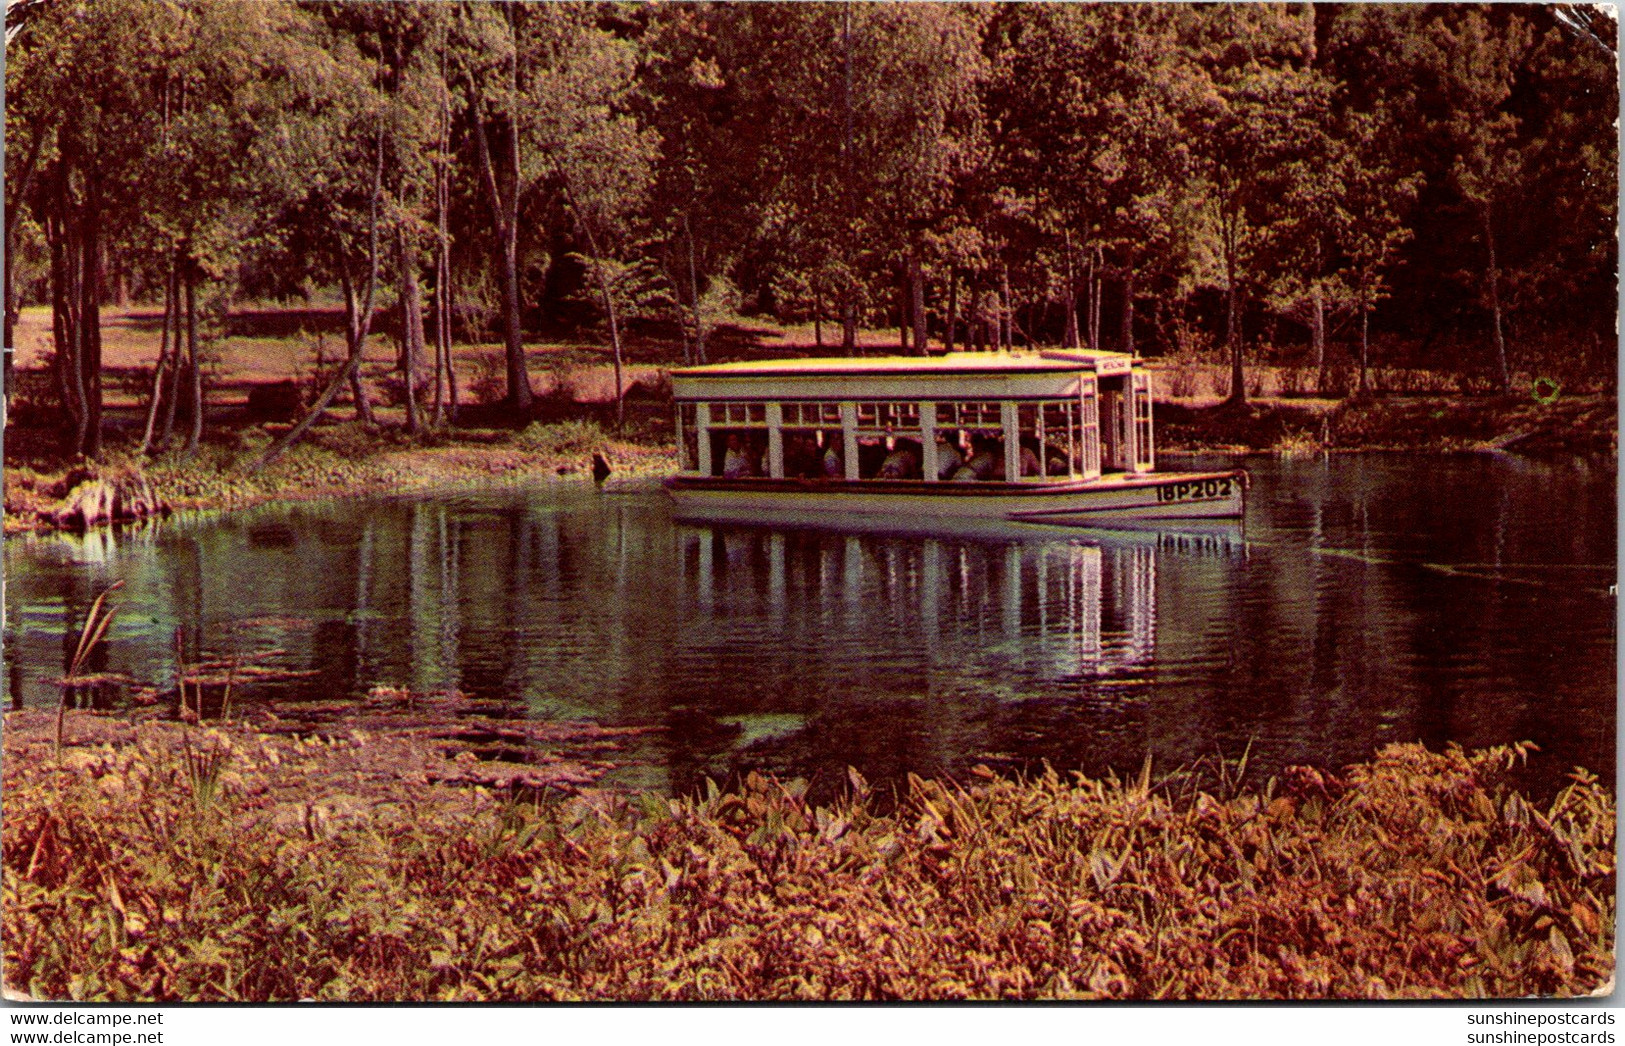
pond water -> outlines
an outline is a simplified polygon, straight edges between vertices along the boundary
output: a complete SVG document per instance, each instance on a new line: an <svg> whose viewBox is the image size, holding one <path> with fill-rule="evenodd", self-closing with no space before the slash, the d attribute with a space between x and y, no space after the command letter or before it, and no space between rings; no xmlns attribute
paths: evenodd
<svg viewBox="0 0 1625 1046"><path fill-rule="evenodd" d="M992 768L1137 772L1148 753L1159 769L1247 753L1257 775L1297 763L1334 767L1364 759L1391 740L1481 746L1529 739L1539 745L1527 783L1547 793L1577 764L1611 777L1614 763L1616 494L1611 466L1490 456L1363 456L1241 460L1254 477L1244 529L1200 534L963 536L707 527L676 522L658 488L595 489L564 483L409 498L279 505L84 536L22 536L5 542L5 699L9 707L49 705L93 597L119 579L118 614L95 668L166 686L175 672L177 632L188 659L272 653L263 663L310 674L240 687L234 702L326 700L386 685L512 699L519 714L663 728L630 741L622 783L681 792L754 769L807 777L827 796L853 765L873 781ZM1229 466L1234 461L1207 456L1180 465Z"/></svg>

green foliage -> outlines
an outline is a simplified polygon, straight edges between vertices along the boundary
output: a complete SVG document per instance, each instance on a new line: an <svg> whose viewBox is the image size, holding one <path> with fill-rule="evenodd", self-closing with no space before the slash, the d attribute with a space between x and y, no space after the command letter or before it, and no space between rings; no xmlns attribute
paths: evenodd
<svg viewBox="0 0 1625 1046"><path fill-rule="evenodd" d="M116 278L147 300L161 297L173 262L207 300L246 289L276 297L340 288L357 342L374 285L393 281L396 301L439 300L431 283L447 282L466 333L502 326L509 403L524 409L524 324L578 321L582 283L599 285L592 311L617 315L641 301L680 310L685 358L704 354L716 294L736 288L739 311L879 324L907 319L936 338L953 322L996 322L1041 344L1079 336L1101 345L1166 352L1221 330L1234 366L1263 323L1313 331L1312 365L1391 364L1398 345L1421 340L1438 347L1425 365L1476 380L1492 357L1504 383L1552 366L1535 343L1613 344L1617 255L1617 61L1610 38L1583 9L1561 5L1147 5L794 4L522 5L63 0L31 8L7 60L7 256L21 258L25 287L7 286L8 325L21 299L58 301L53 392L73 424L99 430L101 359L94 290ZM1612 374L1612 356L1586 349L1580 362L1592 377ZM443 219L446 272L426 280L431 253L439 262ZM74 448L99 453L95 431Z"/></svg>
<svg viewBox="0 0 1625 1046"><path fill-rule="evenodd" d="M548 424L533 423L513 437L513 445L523 451L552 458L581 458L603 448L608 436L597 423L589 421L569 421Z"/></svg>
<svg viewBox="0 0 1625 1046"><path fill-rule="evenodd" d="M7 983L43 998L132 1000L1234 998L1453 998L1584 994L1610 977L1614 931L1614 798L1585 772L1541 810L1503 783L1521 750L1430 753L1417 746L1392 746L1340 778L1300 770L1258 792L1231 783L1215 798L1184 777L1104 782L1046 774L1026 782L984 778L968 789L914 778L892 812L879 812L856 777L854 797L826 808L807 804L803 784L751 777L739 791L673 801L652 796L462 804L457 817L378 816L338 821L266 805L261 784L281 771L249 750L220 779L213 805L200 810L174 761L137 746L85 754L66 778L7 759L4 832ZM265 830L284 813L303 827Z"/></svg>

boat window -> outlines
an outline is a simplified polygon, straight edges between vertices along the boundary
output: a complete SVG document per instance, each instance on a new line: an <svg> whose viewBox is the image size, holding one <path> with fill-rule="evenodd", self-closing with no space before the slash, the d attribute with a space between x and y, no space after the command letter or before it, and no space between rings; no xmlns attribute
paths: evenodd
<svg viewBox="0 0 1625 1046"><path fill-rule="evenodd" d="M696 419L696 406L690 402L678 405L678 443L680 458L680 470L685 471L697 471L699 467L698 458L699 436Z"/></svg>
<svg viewBox="0 0 1625 1046"><path fill-rule="evenodd" d="M783 438L783 474L785 478L804 479L843 478L844 470L837 447L841 440L840 430L819 430L802 427L785 432Z"/></svg>
<svg viewBox="0 0 1625 1046"><path fill-rule="evenodd" d="M713 403L711 407L712 426L747 426L758 427L766 425L766 405L762 403Z"/></svg>
<svg viewBox="0 0 1625 1046"><path fill-rule="evenodd" d="M767 434L761 430L712 428L708 430L711 443L711 475L725 478L736 479L764 477L768 475L767 448Z"/></svg>
<svg viewBox="0 0 1625 1046"><path fill-rule="evenodd" d="M1084 379L1080 391L1079 405L1081 414L1079 427L1081 440L1081 475L1086 478L1096 478L1101 472L1101 425L1098 390L1094 377L1090 376Z"/></svg>
<svg viewBox="0 0 1625 1046"><path fill-rule="evenodd" d="M1135 429L1134 452L1136 468L1148 471L1153 465L1152 416L1152 400L1149 375L1142 372L1134 374L1132 383L1133 419Z"/></svg>
<svg viewBox="0 0 1625 1046"><path fill-rule="evenodd" d="M1077 451L1078 445L1076 404L1069 400L1019 404L1017 413L1020 448L1018 456L1022 478L1065 478L1074 474L1078 467Z"/></svg>
<svg viewBox="0 0 1625 1046"><path fill-rule="evenodd" d="M859 479L904 480L917 480L922 478L921 466L923 451L920 440L903 437L882 437L865 435L857 440Z"/></svg>
<svg viewBox="0 0 1625 1046"><path fill-rule="evenodd" d="M858 430L892 432L905 429L918 429L920 425L919 403L913 402L860 401L855 404Z"/></svg>
<svg viewBox="0 0 1625 1046"><path fill-rule="evenodd" d="M1044 448L1042 455L1043 475L1050 477L1064 476L1073 477L1081 474L1083 466L1078 404L1070 400L1043 402L1039 440Z"/></svg>
<svg viewBox="0 0 1625 1046"><path fill-rule="evenodd" d="M937 407L937 426L943 428L982 429L1002 429L1001 404L997 401L977 402L938 402Z"/></svg>
<svg viewBox="0 0 1625 1046"><path fill-rule="evenodd" d="M787 403L782 405L782 426L789 428L820 428L839 427L841 423L840 405L837 401L828 403Z"/></svg>

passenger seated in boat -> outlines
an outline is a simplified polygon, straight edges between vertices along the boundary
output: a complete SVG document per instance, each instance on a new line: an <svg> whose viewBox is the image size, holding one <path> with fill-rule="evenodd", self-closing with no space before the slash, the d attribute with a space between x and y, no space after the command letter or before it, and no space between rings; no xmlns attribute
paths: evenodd
<svg viewBox="0 0 1625 1046"><path fill-rule="evenodd" d="M915 442L906 440L898 440L883 462L878 473L878 478L887 479L920 479L919 454Z"/></svg>
<svg viewBox="0 0 1625 1046"><path fill-rule="evenodd" d="M814 438L808 434L792 434L786 442L784 466L784 473L788 478L808 479L821 478L823 473L820 451Z"/></svg>
<svg viewBox="0 0 1625 1046"><path fill-rule="evenodd" d="M1047 452L1046 465L1046 474L1051 477L1066 476L1071 470L1064 450L1057 447L1051 446L1046 448Z"/></svg>
<svg viewBox="0 0 1625 1046"><path fill-rule="evenodd" d="M723 477L730 479L747 478L757 474L751 456L745 445L743 437L738 433L728 433L723 468Z"/></svg>
<svg viewBox="0 0 1625 1046"><path fill-rule="evenodd" d="M1037 442L1025 438L1021 440L1019 460L1021 477L1038 477L1041 472L1039 459L1033 447Z"/></svg>
<svg viewBox="0 0 1625 1046"><path fill-rule="evenodd" d="M844 462L835 440L831 439L825 449L822 458L823 473L826 478L841 479L845 476Z"/></svg>
<svg viewBox="0 0 1625 1046"><path fill-rule="evenodd" d="M971 436L971 457L953 476L954 481L975 481L1004 480L1003 443L978 433Z"/></svg>
<svg viewBox="0 0 1625 1046"><path fill-rule="evenodd" d="M858 437L858 473L860 479L871 479L880 478L882 468L889 455L884 439L877 437Z"/></svg>
<svg viewBox="0 0 1625 1046"><path fill-rule="evenodd" d="M951 480L963 463L963 457L957 444L950 441L942 431L938 429L935 443L937 480Z"/></svg>

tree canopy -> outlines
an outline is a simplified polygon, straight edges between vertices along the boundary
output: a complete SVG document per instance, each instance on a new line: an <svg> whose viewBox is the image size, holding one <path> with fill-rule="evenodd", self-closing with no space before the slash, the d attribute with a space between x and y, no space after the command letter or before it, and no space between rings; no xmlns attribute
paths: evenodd
<svg viewBox="0 0 1625 1046"><path fill-rule="evenodd" d="M241 295L288 297L332 287L346 303L348 372L334 376L321 408L349 385L358 414L371 415L356 369L377 308L398 309L408 423L448 416L450 335L502 343L507 409L519 418L533 409L524 343L540 329L601 324L618 360L628 323L668 323L676 359L702 360L721 311L841 325L843 351L858 352L857 329L892 326L909 352L969 345L1065 344L1224 359L1238 400L1249 362L1291 360L1327 371L1403 361L1506 391L1517 374L1563 365L1611 374L1617 267L1617 27L1596 8L1567 5L661 3L373 3L360 0L35 0L7 5L6 340L25 302L52 307L55 387L70 447L95 455L101 432L100 316L116 280L164 307L164 340L152 381L147 442L160 445L180 412L195 444L205 411L199 341L214 336L208 312Z"/></svg>

